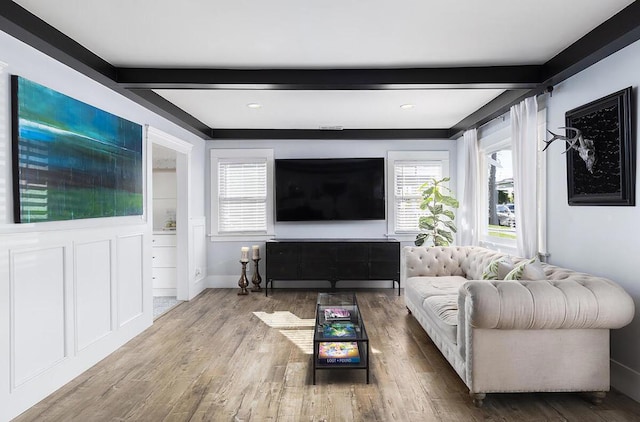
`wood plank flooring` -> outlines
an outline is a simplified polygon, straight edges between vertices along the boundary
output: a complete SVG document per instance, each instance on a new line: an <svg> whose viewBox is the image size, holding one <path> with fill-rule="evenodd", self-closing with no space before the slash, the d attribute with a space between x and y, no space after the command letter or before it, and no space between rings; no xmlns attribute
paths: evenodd
<svg viewBox="0 0 640 422"><path fill-rule="evenodd" d="M312 322L317 292L282 289L269 297L256 293L238 297L235 289L209 289L192 301L181 304L157 320L153 326L80 376L20 416L15 421L367 421L608 421L640 421L640 404L615 391L610 392L601 405L595 406L578 394L489 394L482 409L474 408L465 386L412 316L407 313L403 298L391 289L358 291L357 295L371 343L371 384L365 384L365 371L317 371L317 385L312 385L311 357L312 341Z"/></svg>

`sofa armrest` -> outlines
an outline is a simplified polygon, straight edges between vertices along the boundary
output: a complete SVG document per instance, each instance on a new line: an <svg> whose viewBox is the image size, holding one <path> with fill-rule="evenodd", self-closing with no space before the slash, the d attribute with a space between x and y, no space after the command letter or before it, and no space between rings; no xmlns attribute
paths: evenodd
<svg viewBox="0 0 640 422"><path fill-rule="evenodd" d="M620 328L626 325L632 320L634 313L634 303L631 297L618 285L610 280L596 277L591 277L581 280L499 281L468 281L461 286L459 293L459 308L464 307L467 323L474 328L509 329L602 328L611 329Z"/></svg>

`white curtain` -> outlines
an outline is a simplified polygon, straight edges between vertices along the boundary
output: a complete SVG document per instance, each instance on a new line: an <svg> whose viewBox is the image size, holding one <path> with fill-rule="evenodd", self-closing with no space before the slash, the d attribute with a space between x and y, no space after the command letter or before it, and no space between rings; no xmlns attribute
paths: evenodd
<svg viewBox="0 0 640 422"><path fill-rule="evenodd" d="M537 216L537 159L538 151L537 128L537 100L535 96L526 99L520 103L511 107L510 111L513 152L514 187L516 228L518 254L523 257L532 257L538 253Z"/></svg>
<svg viewBox="0 0 640 422"><path fill-rule="evenodd" d="M470 129L465 132L463 136L463 145L464 151L462 167L464 170L464 180L462 184L463 190L460 199L459 218L458 225L460 245L478 245L479 240L478 207L477 199L479 194L479 180L481 180L478 173L479 165L477 129Z"/></svg>

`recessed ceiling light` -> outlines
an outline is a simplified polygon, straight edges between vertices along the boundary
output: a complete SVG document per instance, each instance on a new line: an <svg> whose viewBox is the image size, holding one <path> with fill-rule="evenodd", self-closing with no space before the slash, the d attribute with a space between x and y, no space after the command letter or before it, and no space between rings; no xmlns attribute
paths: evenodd
<svg viewBox="0 0 640 422"><path fill-rule="evenodd" d="M406 103L408 104L404 104L400 105L400 108L404 110L408 110L414 108L415 106L416 105L412 104Z"/></svg>
<svg viewBox="0 0 640 422"><path fill-rule="evenodd" d="M262 105L258 103L251 103L247 104L247 107L253 109L257 109L262 107Z"/></svg>

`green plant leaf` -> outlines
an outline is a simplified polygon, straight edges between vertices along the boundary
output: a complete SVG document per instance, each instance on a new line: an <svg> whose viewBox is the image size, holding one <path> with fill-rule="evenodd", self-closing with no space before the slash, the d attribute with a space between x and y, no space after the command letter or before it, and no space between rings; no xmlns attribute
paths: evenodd
<svg viewBox="0 0 640 422"><path fill-rule="evenodd" d="M443 224L450 230L455 233L457 232L457 228L453 221L444 221Z"/></svg>
<svg viewBox="0 0 640 422"><path fill-rule="evenodd" d="M448 243L452 243L454 239L453 240L453 236L450 232L446 231L440 231L439 234L440 235L446 239Z"/></svg>
<svg viewBox="0 0 640 422"><path fill-rule="evenodd" d="M427 188L422 191L422 195L423 197L432 195L435 189L436 188L432 186L432 187ZM421 190L424 185L425 187L425 185L424 183L421 187Z"/></svg>
<svg viewBox="0 0 640 422"><path fill-rule="evenodd" d="M443 197L439 200L445 205L454 208L458 208L459 204L458 201L450 196L441 196Z"/></svg>
<svg viewBox="0 0 640 422"><path fill-rule="evenodd" d="M444 215L450 219L453 220L455 219L455 214L450 210L443 210L442 213Z"/></svg>
<svg viewBox="0 0 640 422"><path fill-rule="evenodd" d="M420 233L416 236L416 240L414 242L416 246L422 246L427 238L428 238L428 235L424 233Z"/></svg>

